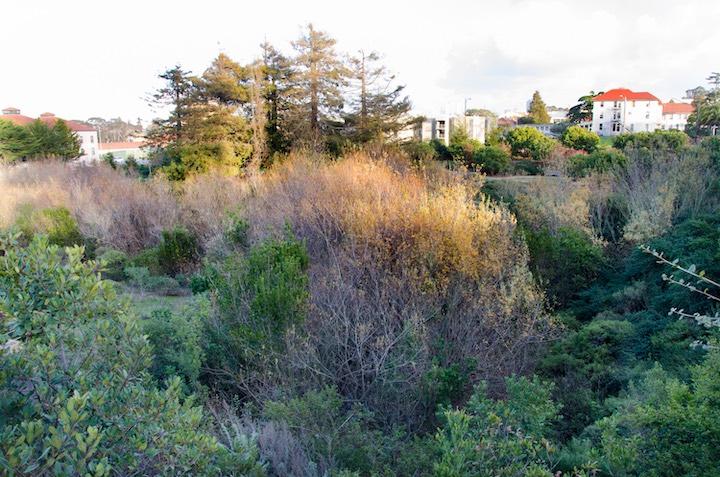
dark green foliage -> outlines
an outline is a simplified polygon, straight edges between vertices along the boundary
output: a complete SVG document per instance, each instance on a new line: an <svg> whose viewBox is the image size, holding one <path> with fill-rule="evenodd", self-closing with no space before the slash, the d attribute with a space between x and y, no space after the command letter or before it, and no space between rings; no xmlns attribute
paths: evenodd
<svg viewBox="0 0 720 477"><path fill-rule="evenodd" d="M624 133L616 136L613 143L613 147L622 150L629 148L663 149L678 152L687 146L689 140L688 136L684 132L675 130L657 130L653 132Z"/></svg>
<svg viewBox="0 0 720 477"><path fill-rule="evenodd" d="M128 284L142 292L150 292L161 295L174 296L184 294L178 281L171 277L160 275L152 275L146 267L125 267L124 274L127 278Z"/></svg>
<svg viewBox="0 0 720 477"><path fill-rule="evenodd" d="M28 159L47 159L52 158L68 160L81 156L80 141L76 134L71 130L63 120L57 119L51 127L44 122L37 120L25 126L17 126L6 121L0 120L0 156L9 160Z"/></svg>
<svg viewBox="0 0 720 477"><path fill-rule="evenodd" d="M603 260L602 250L596 245L592 243L591 238L581 231L570 227L560 227L557 231L553 232L546 228L538 230L526 230L526 238L530 254L530 267L539 279L545 284L549 296L559 305L565 305L574 297L578 290L582 290L592 283L596 277Z"/></svg>
<svg viewBox="0 0 720 477"><path fill-rule="evenodd" d="M430 142L420 141L411 141L402 145L403 149L414 162L419 163L423 163L434 159L436 155L436 149Z"/></svg>
<svg viewBox="0 0 720 477"><path fill-rule="evenodd" d="M208 362L211 367L234 373L241 369L245 371L248 380L253 372L262 373L267 360L275 360L275 353L282 353L286 331L304 321L308 297L308 278L306 272L309 260L304 244L290 236L281 240L269 239L251 248L246 256L238 254L233 255L217 266L211 267L205 272L215 305L209 325ZM253 384L233 381L225 384L242 388Z"/></svg>
<svg viewBox="0 0 720 477"><path fill-rule="evenodd" d="M180 227L170 230L166 230L162 232L162 238L160 243L157 247L157 256L160 268L165 273L170 274L174 274L186 271L192 268L199 258L200 254L199 245L195 236L186 230Z"/></svg>
<svg viewBox="0 0 720 477"><path fill-rule="evenodd" d="M442 406L448 406L456 402L463 397L470 381L469 371L464 367L454 364L444 367L437 364L434 364L425 378L426 383L424 391L425 398L432 402Z"/></svg>
<svg viewBox="0 0 720 477"><path fill-rule="evenodd" d="M720 166L720 137L716 136L712 136L703 139L700 145L700 147L708 153L710 158L712 162L715 166Z"/></svg>
<svg viewBox="0 0 720 477"><path fill-rule="evenodd" d="M511 166L510 154L503 147L497 146L486 146L479 149L473 153L472 160L473 165L481 171L492 175L504 173L509 171Z"/></svg>
<svg viewBox="0 0 720 477"><path fill-rule="evenodd" d="M231 245L237 247L246 247L248 244L248 238L249 224L245 219L232 213L228 218L228 222L225 229L225 240Z"/></svg>
<svg viewBox="0 0 720 477"><path fill-rule="evenodd" d="M567 166L569 175L576 178L585 177L594 172L605 173L623 167L627 164L627 157L620 151L613 149L603 149L587 154L581 154L570 157Z"/></svg>
<svg viewBox="0 0 720 477"><path fill-rule="evenodd" d="M153 362L150 368L151 374L161 383L175 376L181 377L186 392L196 387L203 355L201 344L202 334L202 327L197 314L197 310L188 310L186 315L175 314L166 308L153 311L143 322L143 330L154 350Z"/></svg>

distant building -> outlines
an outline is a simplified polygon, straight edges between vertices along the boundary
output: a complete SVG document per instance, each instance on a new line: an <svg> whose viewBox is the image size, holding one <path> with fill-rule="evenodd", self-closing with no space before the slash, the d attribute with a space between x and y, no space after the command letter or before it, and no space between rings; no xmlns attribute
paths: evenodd
<svg viewBox="0 0 720 477"><path fill-rule="evenodd" d="M593 114L591 130L602 136L614 136L622 133L647 132L652 132L659 129L684 129L689 115L693 110L693 106L686 103L667 103L663 104L661 100L649 92L634 92L628 89L618 88L608 91L593 98Z"/></svg>
<svg viewBox="0 0 720 477"><path fill-rule="evenodd" d="M98 134L96 128L81 122L68 120L64 120L70 130L76 133L80 141L81 155L77 160L86 161L93 161L99 159L98 146ZM17 125L24 126L37 120L21 114L19 108L9 107L2 110L2 115L0 115L0 120L7 120ZM52 127L58 119L53 113L43 113L37 119L49 126Z"/></svg>
<svg viewBox="0 0 720 477"><path fill-rule="evenodd" d="M459 128L465 129L470 137L484 143L487 123L485 116L473 115L475 116L463 116L447 116L426 118L410 125L398 134L398 138L402 140L407 140L412 139L420 141L427 141L436 140L446 145L449 145L452 133Z"/></svg>
<svg viewBox="0 0 720 477"><path fill-rule="evenodd" d="M693 104L671 102L663 104L662 115L662 129L669 130L674 129L684 131L691 113L694 112L694 108Z"/></svg>
<svg viewBox="0 0 720 477"><path fill-rule="evenodd" d="M111 142L99 144L99 153L101 157L109 153L113 154L113 159L119 163L123 163L131 157L141 162L145 160L146 154L142 148L146 145L144 142L132 141L126 142Z"/></svg>
<svg viewBox="0 0 720 477"><path fill-rule="evenodd" d="M550 117L550 124L556 124L561 123L567 121L569 110L565 108L558 108L554 107L552 108L548 108L547 111Z"/></svg>

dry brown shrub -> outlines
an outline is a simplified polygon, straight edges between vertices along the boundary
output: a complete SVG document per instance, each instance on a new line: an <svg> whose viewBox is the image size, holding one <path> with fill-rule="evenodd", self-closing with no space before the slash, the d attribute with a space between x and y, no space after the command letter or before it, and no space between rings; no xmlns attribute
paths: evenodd
<svg viewBox="0 0 720 477"><path fill-rule="evenodd" d="M440 357L442 365L474 363L473 378L495 380L508 373L523 372L532 367L534 353L553 328L543 312L542 295L533 284L526 265L527 255L523 244L512 238L515 225L513 215L477 196L477 189L457 180L432 184L414 172L358 155L331 163L295 158L268 175L245 205L254 240L281 232L287 225L307 244L311 259L310 279L311 307L304 327L288 336L287 384L301 386L317 382L335 385L347 399L360 401L390 421L414 424L432 411L432 403L423 400L421 389L434 357Z"/></svg>

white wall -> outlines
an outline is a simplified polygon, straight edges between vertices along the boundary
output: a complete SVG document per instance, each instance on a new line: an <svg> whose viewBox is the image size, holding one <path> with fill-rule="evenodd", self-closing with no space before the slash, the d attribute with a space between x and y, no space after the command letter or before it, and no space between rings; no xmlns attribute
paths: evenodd
<svg viewBox="0 0 720 477"><path fill-rule="evenodd" d="M86 162L94 161L99 159L99 154L98 135L96 131L75 131L80 141L80 146L83 154L77 159Z"/></svg>
<svg viewBox="0 0 720 477"><path fill-rule="evenodd" d="M651 132L661 128L663 123L662 106L659 101L635 100L637 101L629 100L625 101L594 101L593 109L592 131L602 136L612 136L624 133L647 131Z"/></svg>

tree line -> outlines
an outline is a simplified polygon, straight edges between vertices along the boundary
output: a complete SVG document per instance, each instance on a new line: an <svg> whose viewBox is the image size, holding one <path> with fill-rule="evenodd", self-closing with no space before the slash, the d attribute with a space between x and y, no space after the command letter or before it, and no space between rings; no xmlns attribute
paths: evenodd
<svg viewBox="0 0 720 477"><path fill-rule="evenodd" d="M304 28L300 37L291 43L292 55L287 55L266 41L261 45L258 59L244 66L221 52L201 75L194 75L178 64L158 75L165 83L149 97L151 104L170 108L169 116L153 121L148 136L149 142L159 150L167 173L171 178L182 178L189 174L216 167L238 171L240 166L262 167L268 164L278 155L300 148L337 154L351 146L365 144L394 136L406 123L411 104L404 92L404 86L397 83L377 52L359 51L352 55L342 54L336 48L336 40L309 24Z"/></svg>

